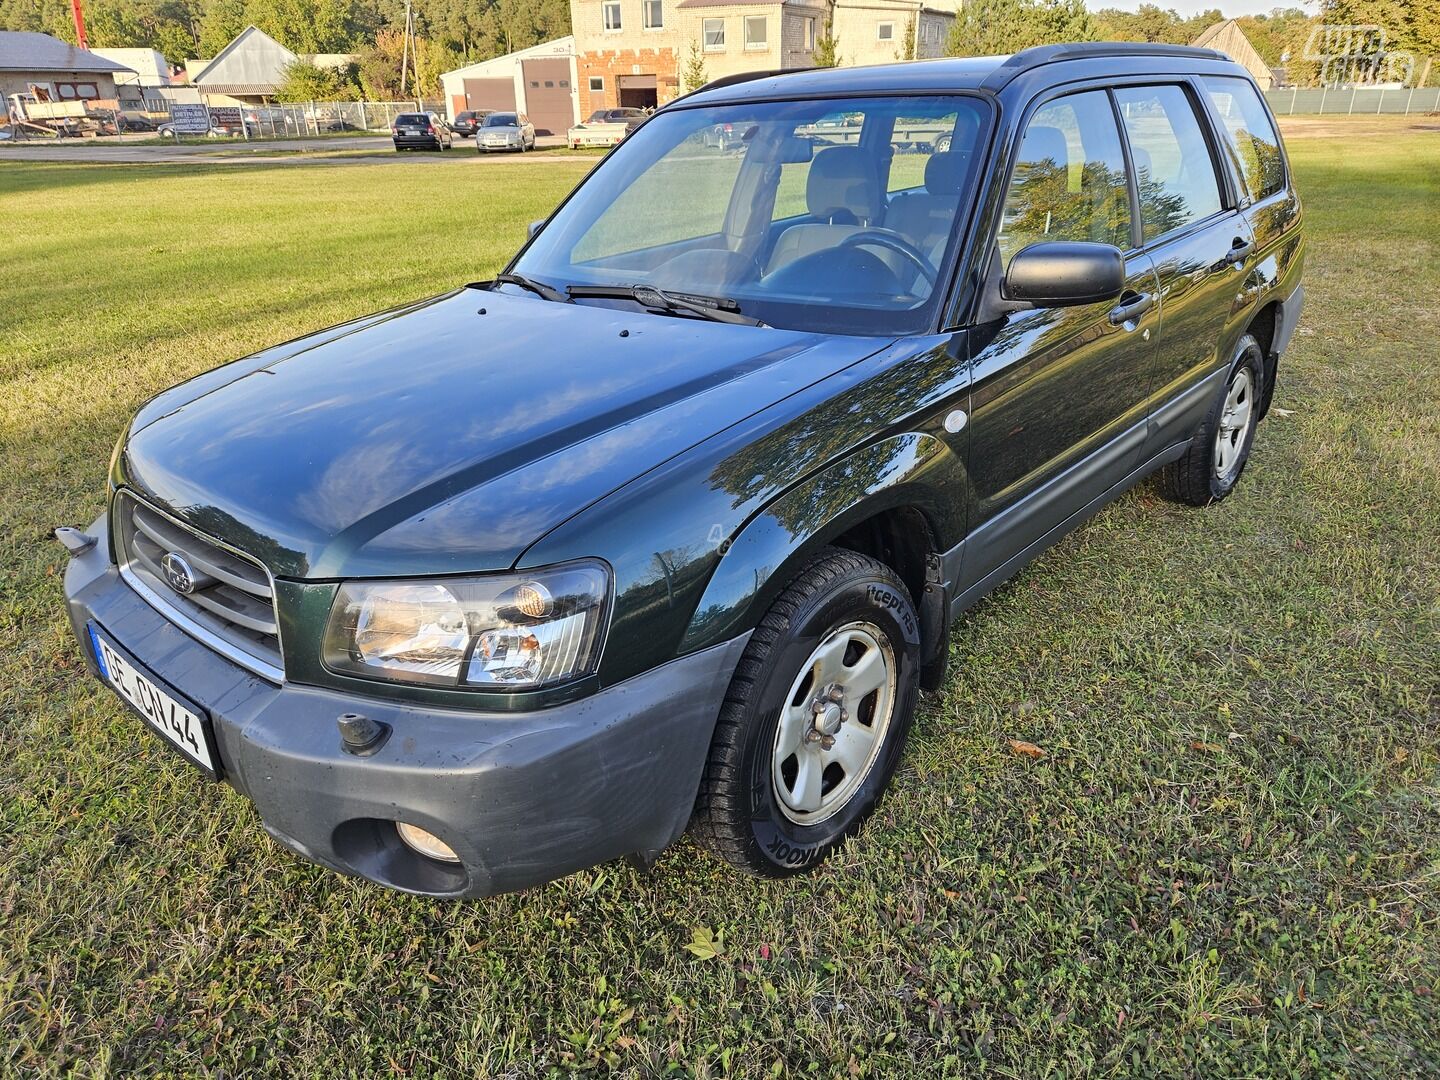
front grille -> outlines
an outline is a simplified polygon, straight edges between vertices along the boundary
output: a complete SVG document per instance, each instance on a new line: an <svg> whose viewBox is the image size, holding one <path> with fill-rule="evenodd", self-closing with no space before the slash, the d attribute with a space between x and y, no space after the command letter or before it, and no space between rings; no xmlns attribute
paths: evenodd
<svg viewBox="0 0 1440 1080"><path fill-rule="evenodd" d="M206 644L253 671L278 683L284 679L271 576L258 562L200 534L126 492L121 492L115 503L122 575L152 606Z"/></svg>

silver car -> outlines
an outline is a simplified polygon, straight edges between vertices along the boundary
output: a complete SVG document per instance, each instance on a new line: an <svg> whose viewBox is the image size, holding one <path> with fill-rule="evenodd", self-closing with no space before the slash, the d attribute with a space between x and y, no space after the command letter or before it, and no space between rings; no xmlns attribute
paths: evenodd
<svg viewBox="0 0 1440 1080"><path fill-rule="evenodd" d="M536 144L536 131L525 114L514 112L495 112L485 116L475 135L475 141L478 153L500 150L523 152L534 148Z"/></svg>

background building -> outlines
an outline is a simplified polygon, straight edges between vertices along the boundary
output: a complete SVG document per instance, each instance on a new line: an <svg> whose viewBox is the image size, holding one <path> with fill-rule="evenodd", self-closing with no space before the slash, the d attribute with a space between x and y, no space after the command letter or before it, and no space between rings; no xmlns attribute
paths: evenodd
<svg viewBox="0 0 1440 1080"><path fill-rule="evenodd" d="M81 49L46 34L35 32L0 31L0 97L29 93L44 101L76 101L118 100L116 76L135 76L135 72L121 64L90 51Z"/></svg>
<svg viewBox="0 0 1440 1080"><path fill-rule="evenodd" d="M95 54L127 67L129 72L116 74L115 79L121 109L127 111L168 112L168 103L160 88L169 87L171 80L169 64L159 51L141 48L97 48L90 51Z"/></svg>
<svg viewBox="0 0 1440 1080"><path fill-rule="evenodd" d="M647 108L663 104L694 87L683 85L693 56L703 61L705 80L748 72L813 66L815 46L832 17L843 65L883 63L942 55L959 0L837 0L833 7L825 0L571 0L580 112L584 116L601 107L628 106Z"/></svg>
<svg viewBox="0 0 1440 1080"><path fill-rule="evenodd" d="M525 112L540 134L563 134L580 119L574 37L564 37L442 74L441 81L448 115L451 120L461 111L486 109Z"/></svg>
<svg viewBox="0 0 1440 1080"><path fill-rule="evenodd" d="M1268 91L1275 86L1276 80L1273 72L1248 39L1234 19L1214 23L1195 39L1192 46L1212 49L1222 52L1247 69L1253 76L1262 91Z"/></svg>

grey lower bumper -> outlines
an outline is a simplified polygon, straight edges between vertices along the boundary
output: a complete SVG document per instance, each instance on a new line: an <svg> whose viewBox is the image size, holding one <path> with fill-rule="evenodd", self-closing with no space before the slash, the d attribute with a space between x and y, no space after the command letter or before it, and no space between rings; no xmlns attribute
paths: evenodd
<svg viewBox="0 0 1440 1080"><path fill-rule="evenodd" d="M109 559L103 519L91 533L102 538L95 548L71 562L64 578L69 614L90 668L98 677L85 624L93 620L151 672L203 707L212 718L224 779L253 801L270 835L311 861L405 891L448 896L479 896L526 888L610 859L637 853L651 857L680 836L688 822L721 701L746 637L677 660L574 703L531 713L476 713L428 709L314 687L265 682L189 637L155 611L122 581ZM335 717L355 711L392 726L391 736L375 755L361 758L342 751ZM422 857L400 842L392 823L403 819L439 835L462 859L459 867Z"/></svg>

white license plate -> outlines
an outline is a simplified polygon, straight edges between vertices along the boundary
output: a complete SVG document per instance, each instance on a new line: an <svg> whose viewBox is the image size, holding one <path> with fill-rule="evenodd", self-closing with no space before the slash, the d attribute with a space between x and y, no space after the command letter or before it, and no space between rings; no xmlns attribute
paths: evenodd
<svg viewBox="0 0 1440 1080"><path fill-rule="evenodd" d="M96 657L105 679L127 703L131 705L151 727L164 737L192 762L213 777L217 774L207 722L192 706L180 700L120 652L92 624L89 629Z"/></svg>

